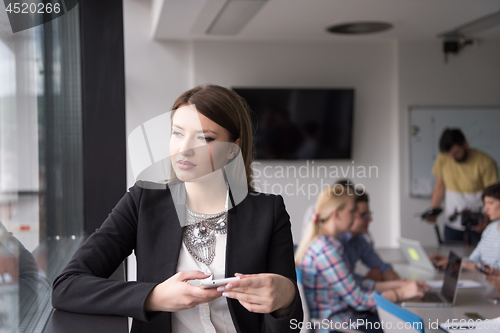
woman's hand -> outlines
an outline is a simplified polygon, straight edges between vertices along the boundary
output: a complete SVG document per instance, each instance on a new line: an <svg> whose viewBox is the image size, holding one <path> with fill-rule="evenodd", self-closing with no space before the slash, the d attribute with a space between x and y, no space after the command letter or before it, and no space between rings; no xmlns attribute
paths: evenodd
<svg viewBox="0 0 500 333"><path fill-rule="evenodd" d="M426 292L430 290L430 288L424 281L416 280L409 280L405 282L403 286L397 289L397 292L400 300L409 299L415 297L417 297L422 298Z"/></svg>
<svg viewBox="0 0 500 333"><path fill-rule="evenodd" d="M477 267L478 263L476 262L469 261L463 260L461 266L463 269L475 272L479 271L477 269ZM485 267L487 266L482 265Z"/></svg>
<svg viewBox="0 0 500 333"><path fill-rule="evenodd" d="M295 287L292 281L285 277L277 274L266 273L250 275L244 275L236 273L235 276L240 277L240 280L234 281L229 283L225 286L221 286L216 290L223 291L223 296L230 298L237 299L241 305L251 312L260 313L272 313L273 316L278 317L288 314L292 309L295 298Z"/></svg>
<svg viewBox="0 0 500 333"><path fill-rule="evenodd" d="M180 272L156 286L147 298L144 306L146 311L163 311L174 312L192 308L199 304L209 302L216 299L223 294L215 289L204 289L194 286L186 281L191 280L204 279L210 276L200 271L187 271Z"/></svg>

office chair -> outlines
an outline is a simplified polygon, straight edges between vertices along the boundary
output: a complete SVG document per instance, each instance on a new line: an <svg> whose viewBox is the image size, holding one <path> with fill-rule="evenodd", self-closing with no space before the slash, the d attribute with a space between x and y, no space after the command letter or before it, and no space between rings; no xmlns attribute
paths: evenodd
<svg viewBox="0 0 500 333"><path fill-rule="evenodd" d="M310 317L310 313L309 308L307 302L306 295L303 286L302 273L297 267L296 269L297 281L297 285L301 299L303 310L304 315L303 318L303 324L310 322L312 323L317 322L321 322L321 320ZM339 330L339 332L346 333L355 333L360 331L347 329L345 330ZM304 325L300 332L301 333L310 333L311 331ZM323 330L319 329L321 330L317 330L318 333L329 333L329 330Z"/></svg>

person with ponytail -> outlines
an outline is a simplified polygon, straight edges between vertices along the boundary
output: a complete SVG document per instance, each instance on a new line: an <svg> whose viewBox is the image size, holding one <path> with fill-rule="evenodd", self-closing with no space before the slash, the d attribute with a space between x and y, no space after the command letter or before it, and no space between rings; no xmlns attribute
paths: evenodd
<svg viewBox="0 0 500 333"><path fill-rule="evenodd" d="M415 297L422 297L429 288L423 281L408 281L402 280L377 282L370 280L356 281L343 257L343 247L338 238L350 229L354 219L355 207L355 199L353 194L340 184L336 184L323 190L317 198L314 217L307 227L305 234L297 249L295 260L297 266L302 272L304 290L312 318L320 320L327 319L334 322L356 322L358 318L363 318L365 322L375 322L379 320L375 312L375 292L380 292L382 296L394 302ZM363 332L382 332L382 330L371 330L359 325L357 329Z"/></svg>

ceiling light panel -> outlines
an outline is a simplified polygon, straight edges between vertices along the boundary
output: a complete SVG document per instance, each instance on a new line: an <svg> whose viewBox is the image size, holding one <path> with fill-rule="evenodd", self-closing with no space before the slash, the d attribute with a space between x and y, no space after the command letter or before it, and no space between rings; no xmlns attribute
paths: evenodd
<svg viewBox="0 0 500 333"><path fill-rule="evenodd" d="M206 32L207 34L218 35L234 35L240 32L243 28L257 13L267 2L267 0L228 0L223 7L220 12Z"/></svg>
<svg viewBox="0 0 500 333"><path fill-rule="evenodd" d="M205 33L215 20L218 15L226 4L227 0L207 0L203 8L199 14L191 30L191 34L199 34L204 35Z"/></svg>

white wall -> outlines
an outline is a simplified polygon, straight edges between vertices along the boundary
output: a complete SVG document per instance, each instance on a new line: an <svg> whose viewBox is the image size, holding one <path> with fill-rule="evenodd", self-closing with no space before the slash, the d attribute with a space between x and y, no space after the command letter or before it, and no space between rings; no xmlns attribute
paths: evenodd
<svg viewBox="0 0 500 333"><path fill-rule="evenodd" d="M399 117L400 121L399 130L400 149L401 199L401 236L420 240L424 245L435 245L437 241L433 228L414 216L416 212L421 212L430 207L430 199L418 199L410 198L409 161L408 107L415 105L441 106L480 105L500 105L500 41L483 41L477 46L472 46L465 49L457 56L450 56L448 63L444 62L441 43L437 41L430 42L400 42L398 47L399 63L398 69L399 81ZM441 225L445 217L441 216Z"/></svg>
<svg viewBox="0 0 500 333"><path fill-rule="evenodd" d="M377 246L396 246L395 241L399 235L399 175L398 121L397 44L390 42L366 43L299 43L206 41L184 42L160 42L151 40L151 2L125 0L124 5L125 53L127 133L145 121L169 109L178 95L196 84L213 83L229 87L233 86L332 87L352 87L356 90L353 147L353 160L316 161L314 165L334 166L359 170L363 167L367 169L372 166L372 179L348 175L355 183L364 185L371 196L372 208L375 215L371 230ZM295 242L299 241L303 215L307 206L315 201L316 188L307 189L308 184L332 184L335 179L312 176L312 161L309 170L311 176L299 180L299 187L293 186L293 195L283 194L291 219ZM279 192L288 183L296 184L296 178L268 179L269 185L263 190ZM262 163L259 168L279 165L300 167L306 165L303 161ZM132 185L134 181L128 164L128 185ZM304 192L300 191L301 184L305 184Z"/></svg>
<svg viewBox="0 0 500 333"><path fill-rule="evenodd" d="M157 42L151 39L151 3L148 1L124 0L125 77L126 83L126 127L127 135L134 129L146 121L160 114L170 111L172 104L179 95L190 88L192 84L188 83L190 75L190 46L188 42ZM134 180L129 161L127 157L127 186L133 186Z"/></svg>
<svg viewBox="0 0 500 333"><path fill-rule="evenodd" d="M176 97L182 92L197 84L214 83L225 86L284 87L353 87L356 91L353 148L353 160L315 161L314 166L357 167L378 167L378 177L366 178L351 177L356 183L364 185L371 196L372 209L375 214L371 230L378 247L395 246L399 235L418 239L425 244L436 244L433 229L413 216L430 206L430 200L409 198L408 107L414 105L500 105L500 42L484 42L477 47L468 48L445 64L439 41L367 42L338 42L324 43L200 41L188 42L160 42L151 40L151 2L125 0L124 4L125 24L125 49L127 105L127 134L143 122L169 110ZM299 186L305 184L304 193L289 195L283 193L291 218L295 241L299 239L304 209L314 201L315 186L308 197L307 184L333 183L335 179L310 176L299 180ZM261 185L265 179L268 184L263 190L279 192L289 183L294 184L290 189L298 191L295 177L267 179L260 177ZM273 174L279 165L301 167L305 162L277 162L260 163L258 171L269 165ZM129 171L128 184L133 185L133 177Z"/></svg>
<svg viewBox="0 0 500 333"><path fill-rule="evenodd" d="M345 172L350 166L349 177L357 184L363 184L371 197L372 209L375 215L371 230L377 246L395 246L395 239L399 236L398 159L398 127L397 92L397 44L388 42L370 43L319 43L198 41L194 45L194 84L214 83L228 87L237 86L270 87L353 87L355 91L355 111L353 145L353 160L314 161L314 167L321 165L327 166L330 174L330 166L343 167ZM304 210L313 202L321 184L332 184L336 179L312 176L312 160L309 164L309 175L296 180L291 173L289 177L268 179L262 175L263 167L270 166L266 174L274 174L279 171L278 166L294 166L297 170L302 166L302 175L306 174L306 161L287 162L277 161L275 162L262 162L258 168L261 174L260 182L262 191L281 193L284 197L286 206L290 215L295 242L299 241ZM351 174L352 168L356 166L356 172L365 167L368 175L368 166L374 166L378 171L377 178L372 167L372 178L359 178ZM287 184L293 184L288 187L288 195L283 192ZM308 191L308 184L318 184ZM268 186L263 188L264 180L268 182ZM299 191L303 183L304 192Z"/></svg>

